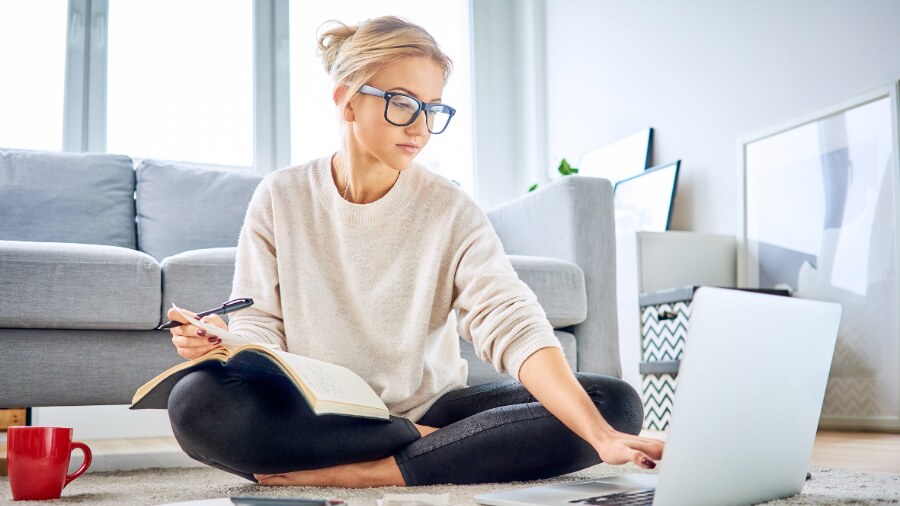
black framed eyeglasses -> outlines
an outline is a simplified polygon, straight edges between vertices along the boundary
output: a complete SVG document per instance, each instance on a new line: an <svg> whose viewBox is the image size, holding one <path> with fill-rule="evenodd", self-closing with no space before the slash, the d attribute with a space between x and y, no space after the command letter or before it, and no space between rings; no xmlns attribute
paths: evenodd
<svg viewBox="0 0 900 506"><path fill-rule="evenodd" d="M426 103L408 94L397 92L387 92L364 84L360 89L360 93L381 97L385 99L385 107L384 118L391 124L397 126L408 126L416 120L421 111L425 110L426 125L429 132L433 134L439 134L443 132L456 112L454 108L446 104L434 103Z"/></svg>

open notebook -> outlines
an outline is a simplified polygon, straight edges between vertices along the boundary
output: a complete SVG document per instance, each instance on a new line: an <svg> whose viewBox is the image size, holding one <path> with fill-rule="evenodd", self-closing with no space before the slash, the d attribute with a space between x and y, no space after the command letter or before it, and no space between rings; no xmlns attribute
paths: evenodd
<svg viewBox="0 0 900 506"><path fill-rule="evenodd" d="M193 321L192 317L173 304L176 309L194 324L221 338L223 345L200 357L179 364L165 371L138 388L133 398L131 409L166 409L169 395L178 380L193 371L211 367L225 367L244 371L254 376L267 375L282 375L290 380L317 415L330 414L382 419L389 420L389 411L381 399L364 380L351 370L341 366L282 351L276 345L252 342L227 330L202 321Z"/></svg>

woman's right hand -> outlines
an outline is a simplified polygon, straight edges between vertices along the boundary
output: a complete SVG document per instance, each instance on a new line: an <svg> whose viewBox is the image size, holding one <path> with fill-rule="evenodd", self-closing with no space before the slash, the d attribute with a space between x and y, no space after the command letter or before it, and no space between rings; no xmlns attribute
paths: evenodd
<svg viewBox="0 0 900 506"><path fill-rule="evenodd" d="M168 320L182 322L183 325L171 328L172 341L181 357L190 360L197 358L221 346L221 339L214 335L208 335L205 330L193 324L174 308L170 308L167 312ZM227 330L229 325L218 315L207 315L200 320ZM196 319L196 313L182 309L187 313Z"/></svg>

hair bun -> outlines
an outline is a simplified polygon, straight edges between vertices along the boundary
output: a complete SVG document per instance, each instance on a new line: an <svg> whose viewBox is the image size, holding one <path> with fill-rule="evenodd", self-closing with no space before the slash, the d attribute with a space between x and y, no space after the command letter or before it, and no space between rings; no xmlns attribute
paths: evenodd
<svg viewBox="0 0 900 506"><path fill-rule="evenodd" d="M331 73L339 52L345 42L356 33L358 26L349 26L337 20L330 20L320 25L318 32L327 27L326 25L332 25L332 28L326 30L317 36L318 46L318 51L317 55L322 57L322 62L326 72Z"/></svg>

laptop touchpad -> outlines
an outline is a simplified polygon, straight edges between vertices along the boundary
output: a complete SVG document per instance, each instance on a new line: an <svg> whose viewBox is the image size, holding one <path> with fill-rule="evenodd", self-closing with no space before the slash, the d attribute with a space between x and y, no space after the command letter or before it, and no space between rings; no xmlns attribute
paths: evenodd
<svg viewBox="0 0 900 506"><path fill-rule="evenodd" d="M564 485L556 485L568 494L591 494L627 492L655 488L657 481L657 475L645 474L632 474Z"/></svg>

